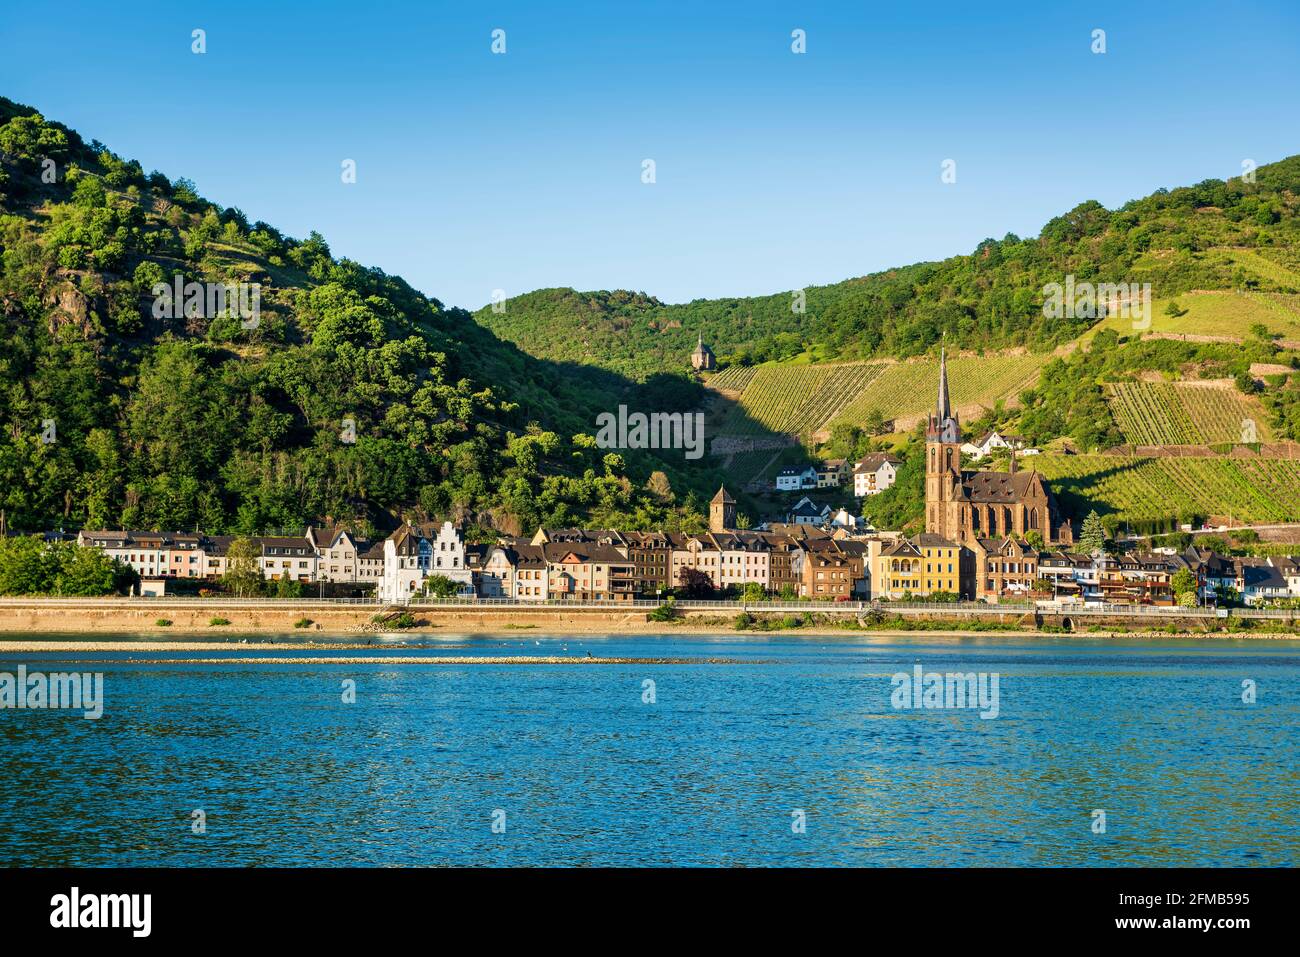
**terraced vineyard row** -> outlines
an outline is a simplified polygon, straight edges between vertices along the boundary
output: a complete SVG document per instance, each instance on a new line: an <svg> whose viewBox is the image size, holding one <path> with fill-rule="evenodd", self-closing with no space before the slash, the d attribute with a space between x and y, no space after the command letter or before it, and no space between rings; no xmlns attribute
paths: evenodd
<svg viewBox="0 0 1300 957"><path fill-rule="evenodd" d="M886 420L922 415L934 408L939 360L928 358L889 365L876 380L835 418L834 423L862 424L873 409L879 411ZM990 407L999 400L1012 398L1027 384L1046 361L1046 356L1026 354L961 357L948 359L948 372L951 400L958 407L979 404Z"/></svg>
<svg viewBox="0 0 1300 957"><path fill-rule="evenodd" d="M740 436L776 432L806 434L841 423L861 425L875 409L887 420L922 415L933 407L938 375L938 359L927 358L899 363L878 362L810 365L772 363L749 368L724 370L710 381L715 388L730 390L742 389L737 405L714 433ZM948 371L952 401L959 407L977 404L988 406L1016 395L1033 377L1046 360L1045 355L1017 355L959 356L948 360Z"/></svg>
<svg viewBox="0 0 1300 957"><path fill-rule="evenodd" d="M1144 458L1095 455L1058 456L1045 454L1034 459L1034 466L1052 481L1060 494L1068 498L1078 496L1103 505L1126 519L1145 520L1192 515L1228 516L1239 522L1284 522L1300 520L1300 461L1271 459L1240 460L1223 457L1190 458L1186 457Z"/></svg>
<svg viewBox="0 0 1300 957"><path fill-rule="evenodd" d="M739 435L760 434L764 432L782 432L799 434L816 430L843 405L866 388L880 373L883 367L880 363L837 365L779 365L759 366L741 396L737 406L720 429L720 434Z"/></svg>
<svg viewBox="0 0 1300 957"><path fill-rule="evenodd" d="M1108 403L1116 422L1128 443L1138 445L1207 444L1272 441L1273 436L1268 424L1267 414L1258 400L1241 394L1229 380L1210 382L1193 381L1174 383L1130 382L1115 383L1108 387Z"/></svg>
<svg viewBox="0 0 1300 957"><path fill-rule="evenodd" d="M1245 396L1230 383L1214 384L1189 382L1175 384L1174 388L1201 437L1201 441L1207 444L1249 442L1251 434L1258 442L1272 442L1275 436L1268 424L1268 414L1258 399Z"/></svg>
<svg viewBox="0 0 1300 957"><path fill-rule="evenodd" d="M1137 382L1116 383L1108 387L1108 401L1113 417L1129 443L1141 445L1200 444L1201 438L1183 406L1172 384L1164 383Z"/></svg>
<svg viewBox="0 0 1300 957"><path fill-rule="evenodd" d="M1223 251L1229 260L1260 277L1281 287L1289 287L1293 289L1300 289L1300 275L1290 268L1253 250L1243 249L1227 249Z"/></svg>
<svg viewBox="0 0 1300 957"><path fill-rule="evenodd" d="M738 366L729 367L709 377L709 384L714 388L724 391L741 391L752 381L758 370L757 366Z"/></svg>

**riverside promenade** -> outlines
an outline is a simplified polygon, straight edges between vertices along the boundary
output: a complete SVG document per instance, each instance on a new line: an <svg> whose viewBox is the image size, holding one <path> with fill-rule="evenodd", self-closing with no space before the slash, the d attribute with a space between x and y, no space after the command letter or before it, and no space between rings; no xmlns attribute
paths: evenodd
<svg viewBox="0 0 1300 957"><path fill-rule="evenodd" d="M411 627L399 618L408 614L418 627L485 630L622 631L637 633L692 623L726 631L741 613L760 617L812 615L829 627L870 627L884 618L951 624L954 630L970 630L985 622L1032 631L1043 629L1073 631L1097 626L1141 630L1175 627L1203 631L1239 626L1267 627L1271 632L1296 632L1298 611L1293 609L1197 608L1041 602L992 605L978 602L675 601L671 621L652 615L663 604L657 600L529 602L495 598L418 600L399 606L367 599L302 599L195 597L110 597L106 598L0 598L0 632L47 632L70 633L200 631L211 634L242 631L371 632Z"/></svg>

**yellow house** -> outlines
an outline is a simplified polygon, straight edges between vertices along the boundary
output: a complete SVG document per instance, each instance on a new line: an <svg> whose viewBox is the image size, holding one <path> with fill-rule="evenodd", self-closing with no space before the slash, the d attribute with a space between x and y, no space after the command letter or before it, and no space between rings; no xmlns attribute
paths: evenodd
<svg viewBox="0 0 1300 957"><path fill-rule="evenodd" d="M961 547L955 543L932 533L924 533L916 537L915 541L920 551L923 564L920 576L923 582L924 593L928 595L941 592L956 595L962 594L961 583Z"/></svg>
<svg viewBox="0 0 1300 957"><path fill-rule="evenodd" d="M920 598L942 592L961 595L961 548L957 544L927 532L912 539L900 539L883 549L876 560L876 573L872 588L873 597L892 600L900 599L906 594Z"/></svg>

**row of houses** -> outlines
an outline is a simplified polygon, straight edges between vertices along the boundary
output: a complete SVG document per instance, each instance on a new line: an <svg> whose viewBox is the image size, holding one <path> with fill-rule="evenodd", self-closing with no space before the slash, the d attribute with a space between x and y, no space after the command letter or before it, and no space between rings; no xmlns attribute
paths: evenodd
<svg viewBox="0 0 1300 957"><path fill-rule="evenodd" d="M285 579L297 582L379 583L384 574L386 541L370 542L357 538L342 528L308 527L303 536L250 536L260 570L267 581ZM228 549L237 536L176 532L84 530L77 534L78 544L99 549L132 568L143 579L218 579L228 570Z"/></svg>
<svg viewBox="0 0 1300 957"><path fill-rule="evenodd" d="M505 539L486 547L478 573L476 591L484 597L506 597L524 600L626 600L663 595L679 587L707 586L710 591L740 591L757 584L765 593L831 599L867 598L868 544L819 529L782 525L766 531L723 530L695 534L578 529L541 529L530 539Z"/></svg>
<svg viewBox="0 0 1300 957"><path fill-rule="evenodd" d="M506 537L492 543L466 543L462 528L450 522L404 524L382 541L365 541L338 527L308 527L302 536L252 537L258 565L265 579L369 585L383 601L401 603L425 592L434 576L450 581L452 594L533 601L592 600L629 601L638 597L657 597L684 586L696 591L737 592L756 585L768 594L828 600L959 598L986 601L1045 599L1091 603L1168 605L1175 602L1173 578L1185 569L1194 577L1198 600L1210 604L1228 590L1249 606L1300 597L1300 558L1223 557L1204 549L1113 554L1040 549L1017 537L972 538L961 544L931 532L909 537L839 524L775 523L756 531L735 530L735 502L721 489L710 505L710 531L693 534L580 529L540 529L531 537ZM175 532L83 531L76 536L80 545L99 548L133 568L145 580L220 578L227 571L232 537Z"/></svg>
<svg viewBox="0 0 1300 957"><path fill-rule="evenodd" d="M868 596L868 545L837 531L783 524L762 532L733 530L690 534L579 529L541 529L531 538L504 538L494 543L466 543L462 529L450 522L403 525L381 542L365 542L340 529L308 528L302 537L250 537L264 579L373 585L380 600L401 603L423 593L433 576L449 579L458 595L536 600L623 600L664 594L689 582L718 591L758 584L765 592L831 599ZM77 535L79 545L98 548L133 568L145 582L169 579L218 579L228 571L231 536L141 531L83 531Z"/></svg>
<svg viewBox="0 0 1300 957"><path fill-rule="evenodd" d="M874 453L851 465L845 459L830 459L816 466L790 467L782 468L776 475L774 484L777 491L793 491L840 487L852 482L854 496L859 497L877 494L891 487L894 483L901 460L889 453Z"/></svg>

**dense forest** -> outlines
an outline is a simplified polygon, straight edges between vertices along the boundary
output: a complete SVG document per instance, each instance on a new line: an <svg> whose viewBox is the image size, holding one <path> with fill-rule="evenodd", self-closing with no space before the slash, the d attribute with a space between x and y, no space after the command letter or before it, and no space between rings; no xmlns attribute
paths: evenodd
<svg viewBox="0 0 1300 957"><path fill-rule="evenodd" d="M1091 200L1047 222L1037 237L1006 236L982 241L972 253L937 262L909 265L826 286L805 288L801 312L793 289L768 296L664 304L646 293L546 289L509 299L500 312L484 307L474 317L498 335L546 358L593 364L636 376L683 367L700 333L724 362L746 364L807 354L816 360L914 356L929 351L946 335L950 347L972 350L1021 346L1044 351L1084 334L1096 319L1080 315L1045 316L1043 287L1072 274L1078 282L1151 283L1157 296L1169 297L1194 289L1254 288L1261 281L1220 258L1202 254L1219 247L1272 247L1296 266L1294 250L1300 237L1300 159L1299 155L1252 171L1253 179L1207 180L1192 186L1159 191L1112 211ZM1276 291L1297 292L1283 283Z"/></svg>
<svg viewBox="0 0 1300 957"><path fill-rule="evenodd" d="M369 534L401 519L454 515L487 533L580 522L695 528L719 478L706 464L675 455L601 450L592 438L594 413L654 394L654 409L689 408L699 403L699 386L684 376L657 376L639 384L602 370L536 359L396 277L334 256L320 234L299 240L200 196L192 182L152 172L22 105L0 98L0 508L9 530L121 526L248 533L301 529L307 521L334 520ZM254 321L228 303L184 293L186 283L230 284L231 292L256 286L260 297Z"/></svg>

